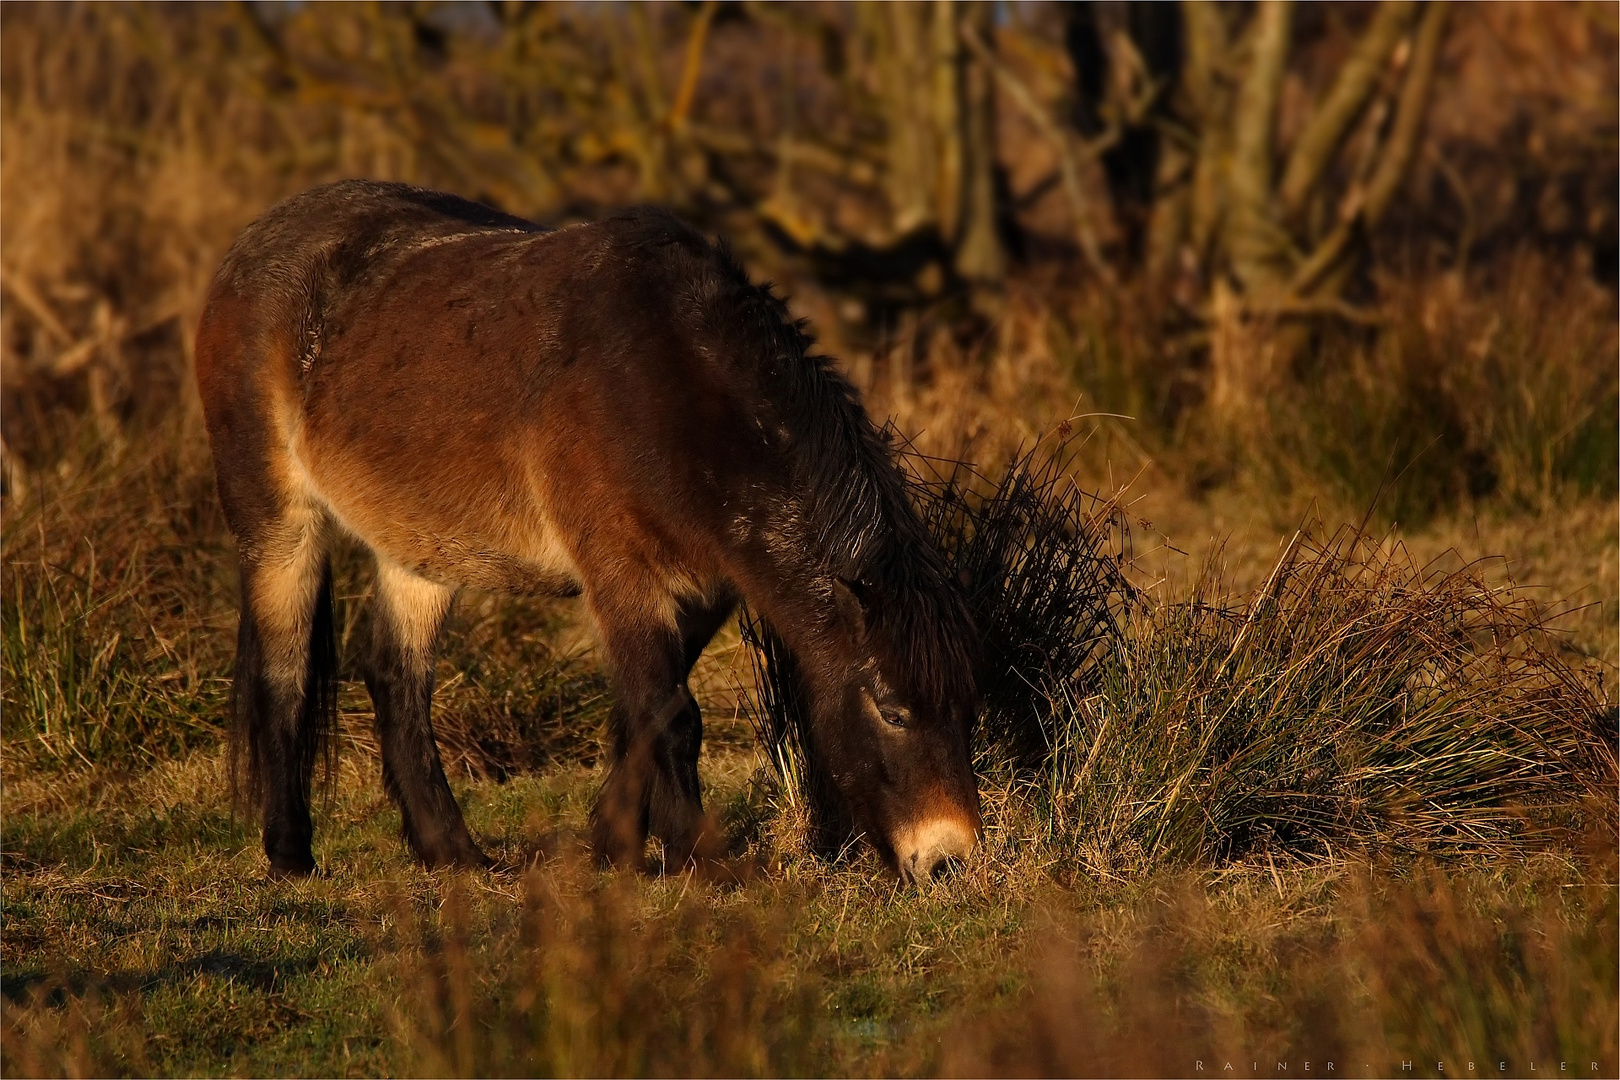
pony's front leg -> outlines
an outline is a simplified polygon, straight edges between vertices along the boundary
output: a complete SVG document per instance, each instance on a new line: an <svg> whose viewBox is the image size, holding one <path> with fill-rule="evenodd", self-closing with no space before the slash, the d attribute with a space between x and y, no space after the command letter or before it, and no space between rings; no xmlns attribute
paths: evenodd
<svg viewBox="0 0 1620 1080"><path fill-rule="evenodd" d="M702 838L704 822L696 765L702 734L700 709L685 685L680 637L670 632L627 632L624 627L610 628L599 615L614 666L615 703L611 712L612 762L591 816L592 840L598 856L612 865L640 870L649 831L664 841L667 869L685 864Z"/></svg>
<svg viewBox="0 0 1620 1080"><path fill-rule="evenodd" d="M450 607L453 590L414 575L380 555L378 559L378 602L374 620L372 653L364 674L373 701L382 756L384 786L400 809L404 835L414 853L427 866L481 867L490 862L472 838L445 777L430 718L436 640Z"/></svg>

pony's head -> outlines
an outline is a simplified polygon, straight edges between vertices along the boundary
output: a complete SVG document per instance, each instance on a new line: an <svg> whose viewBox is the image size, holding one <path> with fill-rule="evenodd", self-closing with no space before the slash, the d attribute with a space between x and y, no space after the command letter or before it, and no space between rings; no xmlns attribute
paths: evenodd
<svg viewBox="0 0 1620 1080"><path fill-rule="evenodd" d="M973 674L972 624L964 603L948 588L900 596L880 585L833 576L830 582L834 620L832 643L811 690L808 721L813 764L846 813L848 826L868 839L906 881L927 881L972 852L981 833L978 791L971 763L970 734L978 703Z"/></svg>

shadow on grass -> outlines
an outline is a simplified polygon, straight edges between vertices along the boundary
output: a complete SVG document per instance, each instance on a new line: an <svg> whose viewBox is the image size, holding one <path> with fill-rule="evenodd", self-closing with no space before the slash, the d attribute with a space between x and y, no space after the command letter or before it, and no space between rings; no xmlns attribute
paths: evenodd
<svg viewBox="0 0 1620 1080"><path fill-rule="evenodd" d="M102 972L81 969L65 971L33 968L18 972L7 971L0 981L0 996L12 1004L63 1008L71 998L148 993L167 987L183 987L200 976L210 976L267 994L284 987L290 980L307 975L334 960L364 960L369 953L362 947L352 944L335 951L328 949L313 950L295 957L272 960L253 957L236 950L212 949L191 959L164 965L155 969ZM198 924L216 921L205 917Z"/></svg>

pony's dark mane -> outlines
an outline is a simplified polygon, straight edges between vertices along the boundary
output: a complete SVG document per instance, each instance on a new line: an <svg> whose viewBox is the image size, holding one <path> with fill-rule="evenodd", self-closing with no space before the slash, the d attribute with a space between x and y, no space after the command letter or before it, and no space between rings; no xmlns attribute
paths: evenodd
<svg viewBox="0 0 1620 1080"><path fill-rule="evenodd" d="M658 249L678 272L670 277L685 286L674 310L688 313L701 340L713 341L738 363L753 365L772 419L791 436L797 501L781 525L801 550L813 553L822 572L870 586L878 598L873 632L890 646L910 686L960 702L974 701L975 636L968 608L908 495L906 482L889 445L862 407L859 393L830 358L814 350L814 340L767 284L754 285L724 242L713 244L681 220L661 210L635 209L616 216L627 228L620 238L643 250Z"/></svg>

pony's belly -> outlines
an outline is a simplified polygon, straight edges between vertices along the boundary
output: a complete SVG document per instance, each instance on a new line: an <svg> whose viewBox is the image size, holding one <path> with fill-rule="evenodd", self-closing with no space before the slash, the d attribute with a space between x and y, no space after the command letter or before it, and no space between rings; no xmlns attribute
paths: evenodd
<svg viewBox="0 0 1620 1080"><path fill-rule="evenodd" d="M454 587L468 587L519 596L571 597L579 595L581 587L576 574L568 567L539 562L452 537L425 537L403 544L371 543L376 550L427 579Z"/></svg>
<svg viewBox="0 0 1620 1080"><path fill-rule="evenodd" d="M581 590L578 571L555 533L545 526L520 530L494 528L447 530L440 523L397 519L380 527L353 529L348 514L339 518L372 548L425 579L454 587L463 586L521 596L577 596Z"/></svg>
<svg viewBox="0 0 1620 1080"><path fill-rule="evenodd" d="M581 592L580 575L569 550L547 514L529 498L495 497L473 482L456 491L452 485L402 485L383 480L383 470L354 468L353 463L336 460L304 474L308 492L343 530L406 570L437 583L526 596L575 596Z"/></svg>

